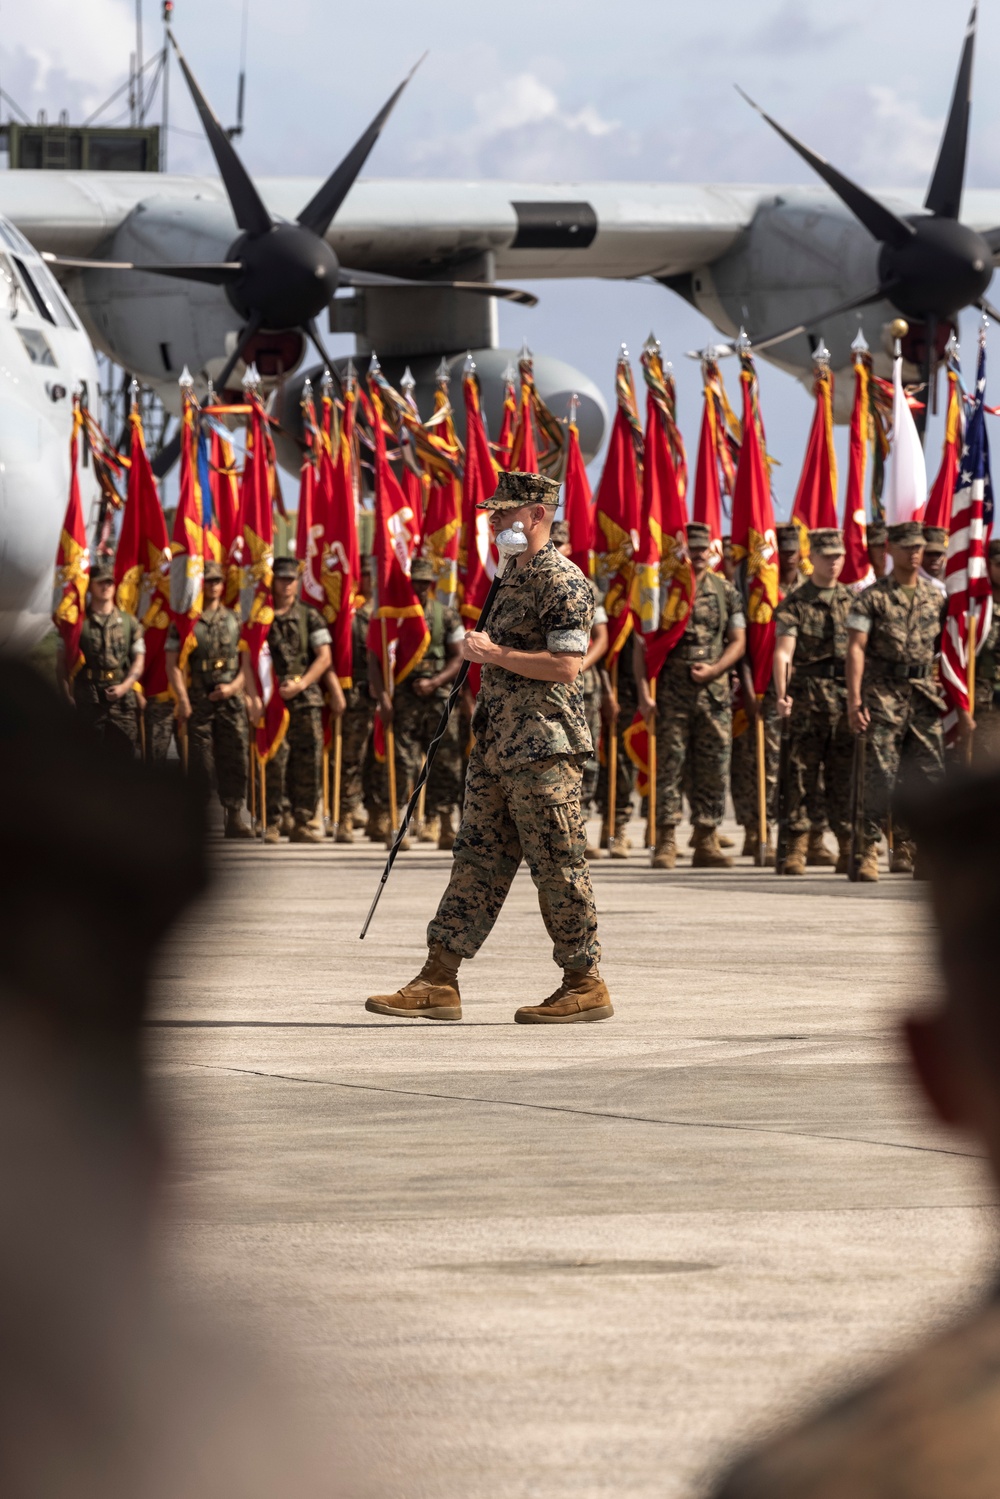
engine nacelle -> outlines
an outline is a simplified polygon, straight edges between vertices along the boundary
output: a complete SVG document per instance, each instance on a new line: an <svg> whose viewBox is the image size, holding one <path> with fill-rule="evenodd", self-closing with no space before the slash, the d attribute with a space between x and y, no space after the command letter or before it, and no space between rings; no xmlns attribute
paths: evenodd
<svg viewBox="0 0 1000 1499"><path fill-rule="evenodd" d="M566 418L573 393L579 397L577 420L583 457L588 463L601 447L609 415L601 392L591 379L560 359L545 355L533 356L535 384L542 399L558 419ZM502 424L505 368L517 364L517 352L509 349L485 348L472 350L481 388L481 404L489 436L495 440ZM408 359L400 356L382 361L384 376L398 390L407 363L416 382L414 396L423 419L431 417L440 356L416 356ZM283 427L296 436L301 435L300 399L304 381L308 376L317 390L323 373L321 365L300 371L283 386L279 417ZM461 384L466 352L445 356L451 372L451 395L458 436L465 442L465 416ZM291 443L278 438L278 453L282 465L296 471L299 465L300 453ZM340 376L345 376L347 360L336 361Z"/></svg>

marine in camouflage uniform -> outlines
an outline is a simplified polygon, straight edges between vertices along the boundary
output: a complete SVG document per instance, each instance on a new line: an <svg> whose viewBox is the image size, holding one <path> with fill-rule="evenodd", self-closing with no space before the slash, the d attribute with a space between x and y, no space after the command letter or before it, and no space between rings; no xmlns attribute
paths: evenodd
<svg viewBox="0 0 1000 1499"><path fill-rule="evenodd" d="M134 688L144 666L145 650L142 625L133 616L122 611L114 604L114 575L111 560L98 559L91 568L88 608L79 639L82 662L72 679L71 693L81 719L96 738L118 753L133 757L138 753L140 743L138 698ZM73 663L62 663L65 672Z"/></svg>
<svg viewBox="0 0 1000 1499"><path fill-rule="evenodd" d="M673 868L676 862L676 829L682 818L682 785L686 774L694 834L694 865L700 867L730 867L732 862L719 847L717 830L723 818L732 741L732 712L728 676L730 666L744 654L746 621L743 603L735 587L709 568L710 528L702 522L691 522L687 528L688 545L696 581L695 594L685 630L662 666L656 685L656 841L653 868ZM640 689L640 706L647 714L652 706L647 682Z"/></svg>
<svg viewBox="0 0 1000 1499"><path fill-rule="evenodd" d="M166 640L166 668L177 699L179 721L186 725L189 771L202 777L205 790L214 783L221 803L226 812L225 836L232 838L252 837L252 830L240 815L246 797L248 773L249 735L240 651L240 622L236 615L221 603L225 572L219 562L207 561L204 570L204 610L192 629L193 642L182 669L180 662L181 643L176 624L172 624Z"/></svg>
<svg viewBox="0 0 1000 1499"><path fill-rule="evenodd" d="M373 726L375 705L368 685L367 664L367 633L372 614L370 560L366 558L361 581L364 602L355 609L352 625L352 687L345 692L346 705L342 723L341 776L341 818L336 840L341 843L353 842L354 825L363 806L371 818L374 814L375 803L364 780L364 769Z"/></svg>
<svg viewBox="0 0 1000 1499"><path fill-rule="evenodd" d="M810 831L828 816L840 846L839 872L846 872L850 839L850 792L854 739L847 722L845 669L847 620L855 595L837 581L846 551L841 533L833 528L810 532L810 552L815 570L811 578L790 592L777 608L774 683L780 716L789 715L789 780L786 811L788 842L783 872L793 875L805 875ZM789 688L787 684L790 667L794 674Z"/></svg>
<svg viewBox="0 0 1000 1499"><path fill-rule="evenodd" d="M321 791L323 738L322 710L323 698L319 680L331 668L331 633L319 613L298 600L299 566L294 558L276 558L274 565L274 618L267 636L275 682L289 712L288 728L280 746L265 768L268 826L265 833L266 842L278 842L283 801L287 795L294 821L289 841L312 843L322 842L323 834L312 825Z"/></svg>
<svg viewBox="0 0 1000 1499"><path fill-rule="evenodd" d="M864 849L858 877L869 882L878 879L877 852L883 821L889 817L896 780L905 771L932 781L943 774L942 697L933 672L947 603L932 585L918 575L923 546L923 530L915 521L887 527L894 571L856 597L847 620L849 635L847 682L853 729L868 723L864 799ZM913 849L899 824L892 868L906 872L913 869ZM913 577L912 586L901 584L900 577Z"/></svg>
<svg viewBox="0 0 1000 1499"><path fill-rule="evenodd" d="M436 574L431 562L419 558L412 563L410 578L431 635L426 650L418 663L395 688L392 699L392 720L395 731L397 786L401 812L407 798L420 773L430 743L436 733L449 692L462 664L460 646L466 630L456 609L442 605L431 597ZM462 797L462 751L459 733L459 713L452 712L444 735L437 748L426 786L425 821L438 824L438 847L449 851L454 845L453 815ZM373 652L371 667L377 691L381 692L381 664Z"/></svg>
<svg viewBox="0 0 1000 1499"><path fill-rule="evenodd" d="M608 619L597 584L591 579L595 608L590 644L581 674L585 713L595 752L584 768L581 798L582 807L586 818L597 794L600 770L599 751L601 739L603 684L600 664L606 653L608 641ZM551 540L563 556L571 558L571 541L568 523L558 520L552 527ZM600 858L602 849L588 847L588 858Z"/></svg>
<svg viewBox="0 0 1000 1499"><path fill-rule="evenodd" d="M756 863L759 849L758 812L757 742L752 712L747 714L748 725L733 741L731 765L731 789L736 820L745 830L743 855L752 854ZM780 726L773 680L768 686L756 711L762 713L764 718L766 815L769 824L774 824L777 816L777 784L780 753ZM801 541L798 527L792 523L785 523L775 527L779 559L778 597L780 601L806 580L801 568ZM747 662L739 675L744 705L748 699L750 679ZM771 863L774 856L772 841L769 836L766 858Z"/></svg>
<svg viewBox="0 0 1000 1499"><path fill-rule="evenodd" d="M602 1019L613 1014L608 993L597 969L600 952L580 798L583 766L592 751L577 668L590 640L594 609L593 594L584 576L548 539L560 487L540 474L501 473L495 496L486 503L494 529L521 522L530 546L504 574L485 631L471 631L461 643L464 658L482 664L482 679L473 722L474 745L468 769L465 804L448 888L428 929L429 958L419 976L393 995L372 996L366 1006L377 1013L442 1019L461 1018L457 970L462 959L474 957L492 929L523 857L527 861L556 960L565 973L559 989L539 1006L523 1006L514 1017L522 1024Z"/></svg>

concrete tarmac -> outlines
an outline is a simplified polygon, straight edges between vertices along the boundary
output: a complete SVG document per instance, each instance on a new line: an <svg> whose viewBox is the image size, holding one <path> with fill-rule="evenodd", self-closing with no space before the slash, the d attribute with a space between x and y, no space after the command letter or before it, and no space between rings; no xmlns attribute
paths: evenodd
<svg viewBox="0 0 1000 1499"><path fill-rule="evenodd" d="M291 1353L303 1403L316 1423L354 1422L372 1495L445 1499L693 1497L742 1442L807 1406L832 1384L861 1375L978 1295L992 1273L993 1193L974 1147L931 1124L903 1069L896 1021L935 984L922 888L901 875L858 887L825 869L787 880L739 861L734 871L650 872L647 855L593 865L606 975L618 1014L607 1024L514 1027L515 1006L548 994L558 982L530 880L522 869L492 939L460 976L466 1020L454 1025L387 1020L364 1012L364 996L405 982L423 962L425 925L447 880L450 857L423 846L401 856L366 942L357 938L385 857L372 845L268 848L218 843L218 887L188 920L165 960L149 1045L156 1086L174 1116L174 1270L220 1309Z"/></svg>

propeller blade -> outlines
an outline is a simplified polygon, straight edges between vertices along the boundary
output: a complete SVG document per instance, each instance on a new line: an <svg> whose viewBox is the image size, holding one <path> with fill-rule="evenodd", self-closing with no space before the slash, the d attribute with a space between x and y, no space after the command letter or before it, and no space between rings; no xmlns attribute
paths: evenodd
<svg viewBox="0 0 1000 1499"><path fill-rule="evenodd" d="M860 187L853 183L822 157L794 137L761 108L737 85L737 92L819 175L877 240L898 249L907 244L915 232L912 226L899 217Z"/></svg>
<svg viewBox="0 0 1000 1499"><path fill-rule="evenodd" d="M985 298L981 298L977 303L978 308L988 316L991 320L1000 325L1000 314Z"/></svg>
<svg viewBox="0 0 1000 1499"><path fill-rule="evenodd" d="M131 271L203 282L215 285L224 285L237 279L244 269L240 262L169 264L154 265L124 261L114 261L58 256L49 252L43 252L42 259L49 265L59 269Z"/></svg>
<svg viewBox="0 0 1000 1499"><path fill-rule="evenodd" d="M447 289L494 297L524 306L533 307L539 302L537 297L522 289L500 286L494 283L470 281L433 281L402 277L368 271L350 269L342 266L340 270L340 285L360 287L410 287L428 289Z"/></svg>
<svg viewBox="0 0 1000 1499"><path fill-rule="evenodd" d="M265 234L272 226L272 219L257 190L220 122L200 89L172 33L168 28L167 34L173 46L222 178L230 204L239 227L248 233Z"/></svg>
<svg viewBox="0 0 1000 1499"><path fill-rule="evenodd" d="M827 309L815 317L779 332L760 339L752 339L752 346L755 351L763 351L799 334L807 332L835 317L871 304L881 300L891 292L895 283L888 283L883 286Z"/></svg>
<svg viewBox="0 0 1000 1499"><path fill-rule="evenodd" d="M982 237L988 245L994 257L1000 256L1000 226L981 231Z"/></svg>
<svg viewBox="0 0 1000 1499"><path fill-rule="evenodd" d="M220 395L224 391L229 378L252 339L259 330L261 323L260 314L254 313L240 332L236 345L221 373L213 382ZM154 475L158 478L164 477L179 459L180 454L183 428L179 427L177 433L151 460L151 465Z"/></svg>
<svg viewBox="0 0 1000 1499"><path fill-rule="evenodd" d="M978 0L974 0L965 36L949 114L942 138L937 161L925 202L925 208L938 217L955 220L959 217L966 165L970 113L973 62L977 25Z"/></svg>
<svg viewBox="0 0 1000 1499"><path fill-rule="evenodd" d="M417 62L349 152L298 216L297 223L323 237L361 171L397 101L427 54L425 53Z"/></svg>

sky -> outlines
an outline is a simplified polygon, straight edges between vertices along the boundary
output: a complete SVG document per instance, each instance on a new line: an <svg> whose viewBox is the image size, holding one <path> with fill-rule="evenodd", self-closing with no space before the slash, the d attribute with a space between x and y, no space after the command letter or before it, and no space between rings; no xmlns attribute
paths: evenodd
<svg viewBox="0 0 1000 1499"><path fill-rule="evenodd" d="M667 182L808 183L810 170L740 100L732 85L738 81L787 126L868 188L925 186L950 98L967 12L964 0L887 0L878 8L858 0L719 0L701 7L679 0L625 0L616 7L590 0L506 0L501 8L441 0L429 11L398 0L362 7L333 0L175 0L173 26L192 68L225 124L234 118L243 22L246 14L246 130L237 148L254 174L326 174L423 51L428 53L365 169L367 177L508 178L546 182L612 179ZM680 426L694 449L700 416L699 368L683 354L715 336L706 320L661 286L590 281L536 283L537 309L500 306L501 343L564 357L600 384L610 403L615 355L623 340L636 358L647 333L655 331L678 376ZM0 85L33 119L40 109L81 122L124 80L135 41L135 0L0 0ZM812 400L797 382L761 361L762 408L774 457L779 514L791 504L810 419ZM1000 93L989 85L1000 63L1000 6L986 6L980 25L968 186L1000 187ZM171 79L170 170L209 172L213 164L175 67ZM146 56L163 43L160 0L141 0ZM972 361L976 316L963 323L967 375ZM927 459L933 471L940 445L940 418L931 425Z"/></svg>

